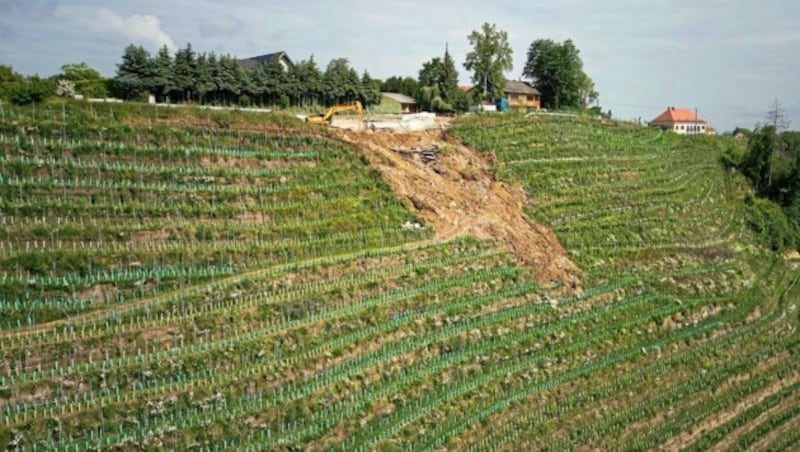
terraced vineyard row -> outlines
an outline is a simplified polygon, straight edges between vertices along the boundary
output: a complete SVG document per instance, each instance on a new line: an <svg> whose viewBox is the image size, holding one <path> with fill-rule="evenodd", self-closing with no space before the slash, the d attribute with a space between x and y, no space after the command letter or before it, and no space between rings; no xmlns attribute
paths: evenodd
<svg viewBox="0 0 800 452"><path fill-rule="evenodd" d="M626 279L636 281L643 295L655 297L649 322L631 327L619 322L613 342L619 351L640 349L592 377L554 387L529 387L525 397L508 397L488 403L460 428L466 430L459 439L481 449L517 449L520 445L558 449L580 446L594 449L674 447L750 446L760 439L759 447L792 444L791 431L780 426L797 420L798 369L797 362L797 269L755 247L742 218L738 194L743 182L718 164L724 146L735 145L718 138L697 137L683 138L657 130L622 124L603 124L578 118L527 117L505 118L479 117L459 122L453 132L465 142L493 156L499 178L522 185L529 197L526 215L551 227L585 275L587 287ZM650 336L661 330L666 342L651 343ZM687 340L682 335L699 328L703 331ZM661 311L674 303L681 307L674 311Z"/></svg>
<svg viewBox="0 0 800 452"><path fill-rule="evenodd" d="M717 142L686 141L648 129L575 120L508 117L460 119L453 132L483 152L494 153L499 176L524 186L529 195L528 216L552 227L585 274L582 293L571 297L537 286L531 273L499 245L467 237L443 242L416 221L354 149L298 125L270 124L262 130L227 130L150 120L156 113L96 105L88 115L70 106L69 115L56 111L13 111L0 131L0 445L27 450L80 450L94 448L392 450L666 447L790 447L797 442L798 348L797 274L787 263L754 247L737 211L737 183L716 166Z"/></svg>

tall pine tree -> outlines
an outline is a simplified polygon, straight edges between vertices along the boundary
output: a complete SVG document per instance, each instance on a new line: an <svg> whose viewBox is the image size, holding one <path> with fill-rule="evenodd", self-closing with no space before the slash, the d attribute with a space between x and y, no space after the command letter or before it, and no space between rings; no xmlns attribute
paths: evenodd
<svg viewBox="0 0 800 452"><path fill-rule="evenodd" d="M196 66L195 54L189 42L186 47L177 51L174 58L174 71L176 87L181 96L182 100L189 102L193 99L195 92Z"/></svg>
<svg viewBox="0 0 800 452"><path fill-rule="evenodd" d="M122 62L118 64L114 84L119 96L125 99L139 99L152 89L154 85L155 71L153 63L149 53L142 47L131 44L126 48L122 58Z"/></svg>

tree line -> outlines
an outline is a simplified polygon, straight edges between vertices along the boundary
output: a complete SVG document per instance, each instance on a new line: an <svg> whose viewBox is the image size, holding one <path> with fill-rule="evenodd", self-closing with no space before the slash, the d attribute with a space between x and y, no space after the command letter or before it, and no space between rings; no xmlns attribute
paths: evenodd
<svg viewBox="0 0 800 452"><path fill-rule="evenodd" d="M347 59L339 58L331 60L324 71L320 70L313 58L301 61L285 69L277 58L257 65L252 71L247 71L232 55L217 55L213 53L196 53L190 43L172 54L165 45L154 55L150 55L143 47L130 45L125 49L114 79L117 92L123 99L140 99L148 93L154 95L158 102L191 102L203 104L228 105L288 106L328 105L360 101L365 105L372 105L380 102L379 86L365 70L361 76L349 65Z"/></svg>
<svg viewBox="0 0 800 452"><path fill-rule="evenodd" d="M752 186L753 193L745 197L745 213L747 222L765 243L776 251L800 248L800 132L789 130L789 122L778 100L772 104L765 122L757 126L754 131L738 128L734 131L734 135L745 136L748 143L744 152L737 152L736 148L729 149L722 158L727 167L737 170L749 180Z"/></svg>
<svg viewBox="0 0 800 452"><path fill-rule="evenodd" d="M6 66L0 66L0 97L21 104L41 101L52 95L94 97L113 96L128 100L144 100L152 94L158 102L180 102L221 105L290 107L350 103L357 100L368 106L381 103L381 92L399 92L413 97L423 110L439 112L465 111L474 103L489 102L504 96L507 72L513 69L513 52L506 32L485 22L480 29L474 30L467 37L472 49L463 63L475 87L468 93L459 88L456 65L446 45L443 55L423 62L416 77L392 76L383 81L372 78L366 70L359 75L345 58L332 59L322 71L312 56L285 69L277 58L257 65L253 70L246 70L234 56L194 51L190 43L174 52L165 46L152 55L144 47L131 44L125 48L113 78L105 79L95 70L82 63L64 65L60 74L47 78L20 76ZM571 39L560 43L547 39L537 39L529 46L523 74L540 93L544 108L577 110L587 108L599 98L593 82L584 71L578 48Z"/></svg>
<svg viewBox="0 0 800 452"><path fill-rule="evenodd" d="M389 77L383 84L383 90L398 92L414 97L424 109L432 111L463 111L476 102L487 102L504 96L507 79L504 74L513 69L513 50L508 41L508 34L493 24L484 23L480 29L472 31L468 37L472 50L467 54L463 66L470 74L470 79L474 86L469 95L457 87L458 76L454 62L446 48L443 58L437 57L423 63L417 78L397 76ZM541 94L542 107L558 110L580 110L589 108L598 101L599 95L591 78L585 73L579 51L574 42L568 39L561 43L548 39L537 39L530 44L523 74Z"/></svg>

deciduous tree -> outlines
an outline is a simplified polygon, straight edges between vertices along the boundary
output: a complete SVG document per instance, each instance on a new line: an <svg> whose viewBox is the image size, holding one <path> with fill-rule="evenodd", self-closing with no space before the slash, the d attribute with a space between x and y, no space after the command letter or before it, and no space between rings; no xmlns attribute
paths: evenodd
<svg viewBox="0 0 800 452"><path fill-rule="evenodd" d="M0 65L0 99L8 99L8 98L13 86L20 83L24 80L23 76L15 72L11 66Z"/></svg>
<svg viewBox="0 0 800 452"><path fill-rule="evenodd" d="M502 96L506 81L504 72L513 69L513 52L508 42L508 37L506 31L498 30L494 24L484 23L481 30L473 30L468 39L474 49L467 54L464 66L467 70L472 72L472 80L484 97L497 97Z"/></svg>
<svg viewBox="0 0 800 452"><path fill-rule="evenodd" d="M557 109L566 107L577 108L585 108L599 97L594 87L594 83L583 70L583 64L577 48L572 40L568 39L562 43L558 43L550 39L539 39L532 42L528 50L527 59L523 74L533 80L533 84L542 94L542 102L544 107Z"/></svg>
<svg viewBox="0 0 800 452"><path fill-rule="evenodd" d="M419 84L417 80L412 77L391 76L384 81L382 87L382 92L393 92L405 94L415 98L418 96Z"/></svg>
<svg viewBox="0 0 800 452"><path fill-rule="evenodd" d="M68 64L62 65L59 78L70 81L74 84L75 92L88 97L106 97L108 94L105 80L98 71L90 67L85 62L81 62L76 64Z"/></svg>
<svg viewBox="0 0 800 452"><path fill-rule="evenodd" d="M761 196L767 196L771 182L771 162L773 154L778 150L779 144L779 139L774 126L768 125L760 128L753 133L748 142L748 146L747 151L741 164L742 173L750 178L757 193Z"/></svg>

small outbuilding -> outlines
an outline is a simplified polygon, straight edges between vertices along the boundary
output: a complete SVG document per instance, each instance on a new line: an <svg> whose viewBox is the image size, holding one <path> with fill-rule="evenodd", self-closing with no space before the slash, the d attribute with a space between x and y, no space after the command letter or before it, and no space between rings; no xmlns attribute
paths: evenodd
<svg viewBox="0 0 800 452"><path fill-rule="evenodd" d="M509 108L514 109L518 109L537 110L541 108L541 93L535 88L527 82L523 81L508 80L504 89L504 93L508 101Z"/></svg>
<svg viewBox="0 0 800 452"><path fill-rule="evenodd" d="M419 112L419 107L415 99L407 95L401 93L389 92L382 92L382 96L401 105L401 110L403 114L411 114Z"/></svg>
<svg viewBox="0 0 800 452"><path fill-rule="evenodd" d="M541 108L541 93L529 83L525 81L507 80L504 90L504 96L507 100L508 108L519 110L537 110ZM477 86L460 86L459 89L470 95L472 95ZM486 109L487 105L480 106L482 111L494 111L492 108Z"/></svg>

